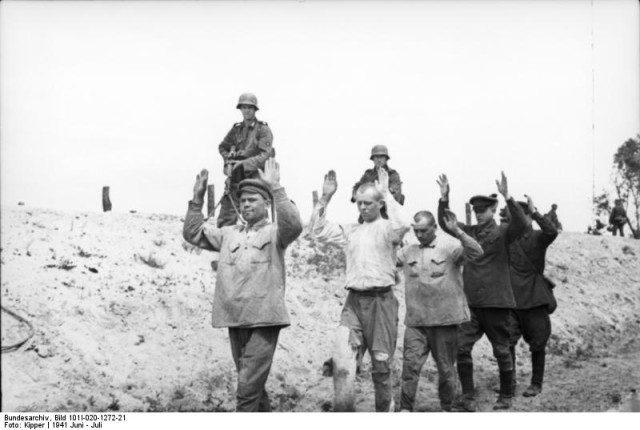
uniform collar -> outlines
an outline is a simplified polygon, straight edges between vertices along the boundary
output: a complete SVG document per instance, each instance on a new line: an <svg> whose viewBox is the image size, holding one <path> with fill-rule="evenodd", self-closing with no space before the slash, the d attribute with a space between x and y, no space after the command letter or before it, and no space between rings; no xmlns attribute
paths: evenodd
<svg viewBox="0 0 640 430"><path fill-rule="evenodd" d="M251 226L247 225L243 226L243 231L258 230L265 226L265 225L269 224L269 220L267 216L261 220Z"/></svg>
<svg viewBox="0 0 640 430"><path fill-rule="evenodd" d="M248 124L249 128L254 128L257 123L258 123L258 119L254 117L254 119ZM245 123L244 120L242 123L244 127Z"/></svg>
<svg viewBox="0 0 640 430"><path fill-rule="evenodd" d="M436 237L432 240L430 244L426 245L421 245L423 244L419 243L419 248L422 249L427 248L432 249L436 247L438 241L438 237L436 234Z"/></svg>

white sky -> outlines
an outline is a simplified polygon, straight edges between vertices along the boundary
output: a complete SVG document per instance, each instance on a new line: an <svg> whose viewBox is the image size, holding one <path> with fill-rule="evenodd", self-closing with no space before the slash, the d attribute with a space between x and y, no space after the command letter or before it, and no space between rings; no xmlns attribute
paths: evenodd
<svg viewBox="0 0 640 430"><path fill-rule="evenodd" d="M592 180L595 166L596 192L608 185L613 153L621 143L640 132L640 77L639 8L636 0L587 1L569 1L279 2L1 2L0 39L1 204L12 206L23 200L28 206L101 212L101 187L109 184L114 210L184 214L197 171L208 168L220 195L223 186L222 163L216 147L233 124L242 119L235 107L240 92L255 92L260 102L258 118L271 124L284 187L307 221L311 211L311 191L320 190L325 171L336 169L340 188L329 209L332 219L355 222L357 209L349 202L351 186L372 163L368 160L371 145L387 144L391 153L390 166L401 172L407 211L436 210L439 191L435 181L439 173L447 173L452 184L452 208L464 219L464 202L475 194L496 192L495 181L504 169L515 198L530 194L543 214L555 202L566 230L584 231L591 220ZM595 72L595 89L592 93L592 67Z"/></svg>

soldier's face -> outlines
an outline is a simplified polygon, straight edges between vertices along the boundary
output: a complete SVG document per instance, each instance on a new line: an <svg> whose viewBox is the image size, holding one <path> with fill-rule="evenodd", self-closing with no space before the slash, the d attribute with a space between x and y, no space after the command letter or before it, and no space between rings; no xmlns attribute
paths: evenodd
<svg viewBox="0 0 640 430"><path fill-rule="evenodd" d="M253 224L267 217L270 206L270 202L262 197L260 194L254 193L243 192L240 197L240 211L243 219L249 224Z"/></svg>
<svg viewBox="0 0 640 430"><path fill-rule="evenodd" d="M425 246L428 245L435 239L437 227L435 223L431 224L424 218L420 218L416 223L412 225L414 233L420 244Z"/></svg>
<svg viewBox="0 0 640 430"><path fill-rule="evenodd" d="M255 107L248 105L240 105L240 107L239 108L243 116L243 119L247 121L252 121L255 117L255 111L256 113Z"/></svg>
<svg viewBox="0 0 640 430"><path fill-rule="evenodd" d="M383 203L382 202L374 189L369 188L362 192L358 192L356 195L356 203L360 214L365 222L370 222L374 221L380 217L380 211Z"/></svg>
<svg viewBox="0 0 640 430"><path fill-rule="evenodd" d="M490 206L485 208L480 208L474 207L473 210L476 216L477 224L484 224L491 221L494 217L495 212L497 208L494 206Z"/></svg>
<svg viewBox="0 0 640 430"><path fill-rule="evenodd" d="M387 162L387 157L383 155L373 155L372 160L376 169L381 168L385 166Z"/></svg>

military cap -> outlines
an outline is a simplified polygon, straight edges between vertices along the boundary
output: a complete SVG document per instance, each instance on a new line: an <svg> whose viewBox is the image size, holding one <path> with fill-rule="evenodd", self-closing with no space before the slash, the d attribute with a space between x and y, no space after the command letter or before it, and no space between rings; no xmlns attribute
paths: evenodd
<svg viewBox="0 0 640 430"><path fill-rule="evenodd" d="M488 196L478 195L472 197L469 202L474 208L485 209L499 202L496 194L492 194Z"/></svg>
<svg viewBox="0 0 640 430"><path fill-rule="evenodd" d="M243 192L247 192L261 195L264 199L269 201L273 200L270 185L264 181L260 179L244 179L239 183L238 188L237 195L239 199Z"/></svg>

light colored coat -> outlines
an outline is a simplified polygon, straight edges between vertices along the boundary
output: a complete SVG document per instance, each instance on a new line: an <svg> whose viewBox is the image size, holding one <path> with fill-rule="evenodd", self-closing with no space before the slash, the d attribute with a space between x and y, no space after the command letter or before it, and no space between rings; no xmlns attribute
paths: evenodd
<svg viewBox="0 0 640 430"><path fill-rule="evenodd" d="M467 261L481 256L483 252L479 244L464 232L460 237L460 241L453 240L446 237L437 237L428 247L415 244L404 247L398 254L398 261L403 267L405 282L405 293L407 310L405 318L405 324L410 327L427 327L453 325L468 321L470 317L469 310L463 287L462 266Z"/></svg>
<svg viewBox="0 0 640 430"><path fill-rule="evenodd" d="M212 325L216 327L246 327L285 326L290 324L284 298L285 288L285 272L284 257L287 246L295 240L303 230L302 224L297 208L288 198L283 187L273 190L276 212L276 224L272 223L265 219L250 227L238 225L218 228L212 223L205 223L202 213L202 204L189 203L189 207L184 224L183 235L186 241L201 248L220 252L213 306Z"/></svg>

